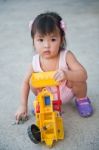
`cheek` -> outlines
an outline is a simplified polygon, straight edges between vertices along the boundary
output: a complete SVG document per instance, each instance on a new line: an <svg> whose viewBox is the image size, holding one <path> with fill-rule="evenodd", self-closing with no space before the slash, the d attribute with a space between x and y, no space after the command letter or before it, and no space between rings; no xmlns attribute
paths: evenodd
<svg viewBox="0 0 99 150"><path fill-rule="evenodd" d="M39 50L41 46L38 42L34 42L34 46L36 50Z"/></svg>
<svg viewBox="0 0 99 150"><path fill-rule="evenodd" d="M56 48L57 47L53 48L52 53L51 51L52 55L57 55L59 51L59 48L58 47Z"/></svg>
<svg viewBox="0 0 99 150"><path fill-rule="evenodd" d="M59 48L61 44L61 41L59 39L56 44L56 47Z"/></svg>
<svg viewBox="0 0 99 150"><path fill-rule="evenodd" d="M60 48L60 43L57 43L54 47L55 51L58 51Z"/></svg>

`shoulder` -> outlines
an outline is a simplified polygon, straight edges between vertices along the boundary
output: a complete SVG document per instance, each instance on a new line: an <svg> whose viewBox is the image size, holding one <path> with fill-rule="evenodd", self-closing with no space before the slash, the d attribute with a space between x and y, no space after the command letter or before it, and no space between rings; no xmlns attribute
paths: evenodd
<svg viewBox="0 0 99 150"><path fill-rule="evenodd" d="M66 58L70 56L74 56L74 55L71 50L63 50L59 52L61 53L60 54L65 56Z"/></svg>
<svg viewBox="0 0 99 150"><path fill-rule="evenodd" d="M80 63L77 59L73 52L72 52L69 50L68 50L66 55L65 58L66 62L68 66L71 70L74 70L78 68L78 69L81 68L81 64Z"/></svg>
<svg viewBox="0 0 99 150"><path fill-rule="evenodd" d="M85 69L82 65L77 59L75 55L70 51L68 51L67 54L66 58L66 62L68 66L71 70L83 70L84 72Z"/></svg>
<svg viewBox="0 0 99 150"><path fill-rule="evenodd" d="M67 50L67 57L72 56L74 56L73 52L71 50Z"/></svg>
<svg viewBox="0 0 99 150"><path fill-rule="evenodd" d="M66 62L73 61L77 61L76 57L73 52L72 52L69 50L67 50L67 52L65 56L66 60Z"/></svg>

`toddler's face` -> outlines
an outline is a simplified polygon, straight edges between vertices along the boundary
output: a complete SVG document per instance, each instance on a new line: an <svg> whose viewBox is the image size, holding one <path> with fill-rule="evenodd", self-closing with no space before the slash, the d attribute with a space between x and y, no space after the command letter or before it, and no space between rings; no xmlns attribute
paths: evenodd
<svg viewBox="0 0 99 150"><path fill-rule="evenodd" d="M56 32L49 34L45 35L41 35L41 34L37 32L34 37L34 46L36 50L40 55L41 56L45 58L50 58L54 57L58 54L61 44L62 41L61 38L60 34L57 32Z"/></svg>

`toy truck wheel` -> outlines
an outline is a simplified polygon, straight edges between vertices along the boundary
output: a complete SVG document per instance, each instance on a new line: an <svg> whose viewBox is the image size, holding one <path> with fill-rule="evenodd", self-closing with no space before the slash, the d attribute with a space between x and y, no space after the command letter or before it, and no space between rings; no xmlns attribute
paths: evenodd
<svg viewBox="0 0 99 150"><path fill-rule="evenodd" d="M40 130L35 124L31 124L33 125L29 126L27 130L29 138L30 138L30 140L36 144L39 144L37 143L41 142L41 135Z"/></svg>

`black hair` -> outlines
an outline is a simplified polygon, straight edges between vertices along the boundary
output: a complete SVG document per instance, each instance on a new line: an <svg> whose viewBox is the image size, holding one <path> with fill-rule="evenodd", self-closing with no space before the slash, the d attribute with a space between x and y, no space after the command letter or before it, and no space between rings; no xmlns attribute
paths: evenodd
<svg viewBox="0 0 99 150"><path fill-rule="evenodd" d="M43 13L37 16L34 21L31 28L31 36L33 40L34 38L34 34L35 36L36 32L38 32L42 35L44 35L52 33L58 30L59 30L62 42L62 45L60 49L65 49L66 45L65 33L61 26L61 23L62 19L60 15L55 12L45 12L47 13Z"/></svg>

